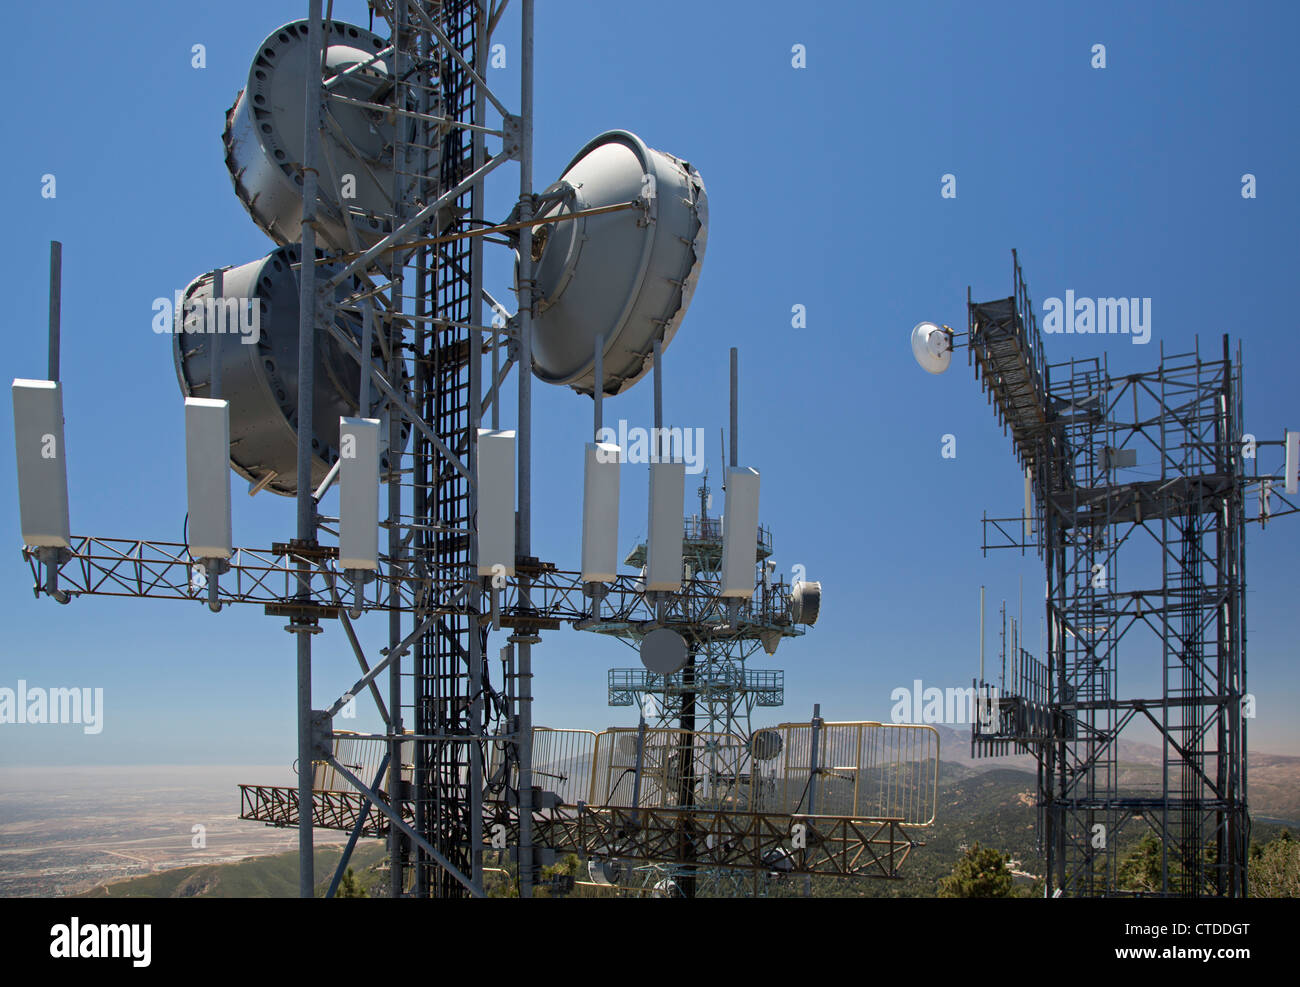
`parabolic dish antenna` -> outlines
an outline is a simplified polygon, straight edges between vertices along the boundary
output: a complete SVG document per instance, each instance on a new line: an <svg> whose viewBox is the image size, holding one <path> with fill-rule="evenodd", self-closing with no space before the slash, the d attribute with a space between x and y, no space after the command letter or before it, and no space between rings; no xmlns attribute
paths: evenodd
<svg viewBox="0 0 1300 987"><path fill-rule="evenodd" d="M679 671L685 666L687 659L687 648L685 640L680 634L668 628L658 628L646 635L641 642L640 655L643 665L651 672L661 675L671 675Z"/></svg>
<svg viewBox="0 0 1300 987"><path fill-rule="evenodd" d="M533 236L536 287L539 297L533 332L534 373L548 383L568 385L581 393L594 394L595 341L603 340L603 392L614 395L630 387L652 368L654 341L666 347L676 333L694 292L707 243L707 199L700 175L689 163L650 147L627 131L610 131L591 140L546 193L565 192L565 197L542 212L541 217L563 215L641 199L646 206L536 226Z"/></svg>
<svg viewBox="0 0 1300 987"><path fill-rule="evenodd" d="M592 882L603 886L617 885L627 874L627 867L621 860L597 857L591 857L588 862L588 873Z"/></svg>
<svg viewBox="0 0 1300 987"><path fill-rule="evenodd" d="M371 245L389 231L386 215L393 213L393 149L396 133L392 110L381 112L348 100L382 106L393 102L390 63L375 57L388 43L365 29L338 21L324 22L326 98L324 102L319 179L318 233L322 246L344 251L352 248L345 208L360 245ZM300 19L275 30L262 44L249 72L247 84L228 113L223 137L227 164L237 194L256 223L279 245L299 241L301 234L304 104L308 23ZM413 118L402 118L409 144L415 137Z"/></svg>
<svg viewBox="0 0 1300 987"><path fill-rule="evenodd" d="M913 354L917 362L926 372L937 375L946 371L950 365L952 352L951 335L941 327L931 322L921 322L914 327L911 336L911 343Z"/></svg>
<svg viewBox="0 0 1300 987"><path fill-rule="evenodd" d="M820 582L814 581L796 581L793 586L790 598L791 610L791 620L797 624L814 625L818 620L821 604L822 590Z"/></svg>
<svg viewBox="0 0 1300 987"><path fill-rule="evenodd" d="M212 273L204 274L190 283L174 319L173 356L179 382L185 397L209 397L213 346L222 365L219 397L230 401L230 463L239 476L281 495L296 494L299 277L296 268L301 246L291 243L258 260L223 272L221 308L213 297ZM314 376L312 485L319 484L338 457L339 417L358 417L360 367L333 336L318 327L316 372ZM361 334L360 316L336 310L336 322L359 346ZM364 417L382 417L383 398L372 386L372 406ZM387 426L381 429L381 464L386 465ZM237 331L241 311L256 331ZM403 426L403 443L409 427Z"/></svg>
<svg viewBox="0 0 1300 987"><path fill-rule="evenodd" d="M635 763L638 743L638 733L625 733L618 737L615 750L615 760L620 763L625 762L630 764Z"/></svg>
<svg viewBox="0 0 1300 987"><path fill-rule="evenodd" d="M753 758L760 761L768 761L778 756L783 748L783 740L781 734L773 729L762 729L753 734L750 744L750 751Z"/></svg>
<svg viewBox="0 0 1300 987"><path fill-rule="evenodd" d="M763 864L774 874L786 874L794 870L794 862L791 852L783 847L777 847L764 853L762 857Z"/></svg>

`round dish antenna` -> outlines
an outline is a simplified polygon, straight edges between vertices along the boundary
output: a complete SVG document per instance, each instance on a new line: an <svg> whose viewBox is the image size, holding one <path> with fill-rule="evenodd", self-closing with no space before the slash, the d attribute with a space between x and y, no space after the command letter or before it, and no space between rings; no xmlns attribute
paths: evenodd
<svg viewBox="0 0 1300 987"><path fill-rule="evenodd" d="M761 761L771 760L779 755L783 748L783 740L781 734L776 730L768 728L755 732L751 739L750 746L751 756L755 759Z"/></svg>
<svg viewBox="0 0 1300 987"><path fill-rule="evenodd" d="M230 401L230 460L233 470L256 487L284 495L296 495L299 273L300 244L289 244L256 261L222 272L222 299L214 299L212 273L197 277L186 289L183 302L175 314L173 357L180 387L186 397L209 397L213 346L221 365L220 397ZM316 373L314 378L312 484L319 485L339 455L339 417L359 417L360 366L332 335L318 328ZM360 316L336 310L336 323L360 347ZM383 418L384 399L375 388L370 408L363 417ZM387 467L386 445L387 427L381 433L381 465Z"/></svg>
<svg viewBox="0 0 1300 987"><path fill-rule="evenodd" d="M924 371L936 375L944 373L950 365L952 352L952 332L931 322L921 322L914 327L911 336L911 344L914 357Z"/></svg>
<svg viewBox="0 0 1300 987"><path fill-rule="evenodd" d="M599 857L591 857L588 862L588 873L591 881L596 884L604 886L613 886L618 884L628 875L628 868L623 861L615 859Z"/></svg>
<svg viewBox="0 0 1300 987"><path fill-rule="evenodd" d="M323 245L339 251L374 243L390 230L386 215L393 213L393 147L396 135L395 114L360 105L380 106L392 103L393 80L389 61L375 57L388 43L364 28L337 21L324 23L325 79L330 95L324 101L317 229ZM285 24L265 38L252 64L246 85L228 112L224 134L225 158L236 192L256 224L279 245L299 241L301 232L304 93L307 64L307 20ZM414 118L402 118L410 140L414 140ZM359 243L351 242L349 222Z"/></svg>
<svg viewBox="0 0 1300 987"><path fill-rule="evenodd" d="M646 635L641 642L640 655L643 665L650 671L660 675L671 675L679 671L685 666L687 659L687 646L684 638L678 633L668 628L658 628Z"/></svg>
<svg viewBox="0 0 1300 987"><path fill-rule="evenodd" d="M790 597L791 611L791 620L797 624L814 625L817 621L819 616L822 596L821 582L797 581L793 585Z"/></svg>
<svg viewBox="0 0 1300 987"><path fill-rule="evenodd" d="M688 162L649 147L638 137L626 131L609 131L589 141L545 194L558 197L538 215L558 220L534 228L532 255L538 302L533 327L534 373L545 382L571 386L580 393L593 394L597 386L614 395L634 385L652 366L655 340L666 347L677 331L695 289L707 242L707 199L700 175ZM637 200L640 206L565 221L561 216ZM603 382L594 380L596 340L603 340Z"/></svg>

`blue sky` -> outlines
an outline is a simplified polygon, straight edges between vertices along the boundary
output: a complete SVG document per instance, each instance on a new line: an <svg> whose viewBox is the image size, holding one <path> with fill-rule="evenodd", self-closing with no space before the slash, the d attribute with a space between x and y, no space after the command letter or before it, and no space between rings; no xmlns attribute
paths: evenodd
<svg viewBox="0 0 1300 987"><path fill-rule="evenodd" d="M978 586L988 586L990 628L1000 599L1013 610L1023 577L1026 643L1037 642L1043 583L1037 558L980 557L980 516L1018 513L1022 487L1012 451L960 356L952 374L932 379L914 366L906 337L921 318L963 325L966 285L979 299L1010 293L1010 248L1018 248L1033 297L1122 295L1152 298L1152 343L1137 347L1127 337L1050 336L1049 360L1106 354L1113 374L1152 369L1164 350L1218 353L1222 332L1245 342L1246 428L1269 440L1300 424L1294 384L1300 341L1284 320L1297 260L1296 128L1291 46L1300 18L1292 4L754 3L599 4L541 0L537 15L536 184L540 191L595 133L621 127L697 165L710 192L708 255L694 303L664 362L667 420L706 431L715 468L717 429L726 423L727 348L741 347L741 461L763 471L762 520L774 529L778 567L801 565L826 588L822 622L754 667L786 669L787 705L773 719L805 719L816 701L829 719L888 719L895 687L968 684L978 661ZM10 220L2 251L11 286L5 377L44 377L47 241L64 242L63 372L74 533L179 541L185 512L182 407L167 337L151 333L152 303L215 266L248 262L272 248L235 198L220 152L222 123L261 39L305 11L305 2L207 4L70 5L57 27L78 71L53 70L48 46L15 46L4 70L29 95L8 105L13 142L3 164ZM76 727L0 727L0 763L288 763L294 757L293 648L279 621L250 608L211 615L201 605L82 597L66 608L33 597L20 549L12 453L0 458L0 519L8 518L0 683L104 688L105 730L91 737ZM1249 687L1260 698L1251 747L1300 754L1294 567L1300 530L1293 518L1248 534ZM571 569L577 563L582 444L590 424L589 399L536 383L534 554ZM538 723L599 728L631 716L605 706L605 669L637 661L623 645L568 631L549 635L535 657ZM293 531L293 502L263 494L250 501L235 478L235 544L260 547ZM341 634L318 637L316 703L332 701L356 676ZM622 534L627 549L645 529L645 467L625 466ZM605 420L649 424L649 380L606 405ZM508 64L490 79L517 103L517 9L501 33ZM49 11L20 8L10 14L15 37L49 37ZM516 171L505 167L491 188L494 215L504 216L516 194ZM508 265L502 251L489 268L491 290L509 299ZM1151 663L1136 646L1123 674L1138 690ZM340 1L335 16L366 24L364 4ZM372 649L383 639L382 616L361 624ZM56 175L57 199L41 198L41 175ZM191 68L191 45L206 45L207 68ZM1256 175L1258 198L1241 197L1243 173ZM943 434L957 436L957 458L940 457ZM1106 45L1106 68L1090 68L1093 44ZM942 175L956 176L956 199L940 197ZM806 305L807 327L791 328L793 305ZM807 68L791 67L793 45L806 46ZM0 430L12 435L10 402L3 401Z"/></svg>

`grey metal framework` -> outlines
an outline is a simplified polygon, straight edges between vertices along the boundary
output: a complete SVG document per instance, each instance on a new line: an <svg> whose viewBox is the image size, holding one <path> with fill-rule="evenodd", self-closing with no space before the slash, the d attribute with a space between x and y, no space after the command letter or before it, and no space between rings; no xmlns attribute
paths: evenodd
<svg viewBox="0 0 1300 987"><path fill-rule="evenodd" d="M748 708L775 708L784 705L784 671L742 668L730 664L706 669L697 664L692 680L688 683L683 673L662 676L643 668L615 668L608 671L608 704L612 707L642 706L645 695L653 695L657 700L664 720L674 720L680 718L682 698L687 695L709 707L721 703L736 709L736 699L743 700Z"/></svg>
<svg viewBox="0 0 1300 987"><path fill-rule="evenodd" d="M991 757L1024 750L1038 758L1040 841L1046 856L1046 894L1116 896L1120 836L1150 830L1161 842L1160 896L1237 896L1246 894L1248 838L1246 735L1245 505L1248 489L1267 480L1244 454L1241 353L1232 354L1226 335L1219 355L1163 353L1154 371L1112 377L1104 355L1048 365L1021 270L1013 252L1013 296L989 303L968 302L969 359L1033 483L1032 517L984 518L984 550L1036 548L1045 565L1046 661L1015 645L1000 682L976 681L982 712L972 730L972 754ZM1120 772L1121 738L1133 736L1139 723L1156 730L1163 762L1148 778ZM1295 512L1284 497L1273 516Z"/></svg>
<svg viewBox="0 0 1300 987"><path fill-rule="evenodd" d="M358 407L370 410L372 391L383 395L388 438L386 543L374 573L344 572L335 540L338 521L318 510L336 472L318 486L298 481L296 537L268 548L239 548L217 568L192 557L184 544L77 535L66 550L25 549L36 590L66 604L84 594L186 600L219 611L231 603L259 605L294 635L297 660L298 788L244 787L244 816L299 829L300 895L314 895L314 827L344 828L388 838L392 897L482 896L484 871L485 823L505 834L522 896L530 897L540 868L560 850L613 854L624 842L599 807L581 808L571 822L552 816L560 796L533 774L532 725L531 650L541 632L566 623L635 640L654 626L693 628L693 644L736 664L762 642L803 633L794 623L788 586L765 581L752 600L720 600L716 561L677 593L648 595L631 574L599 587L530 554L533 228L540 198L532 193L533 0L520 0L520 109L512 113L486 83L483 70L507 0L412 1L374 6L388 24L388 42L367 60L383 63L388 79L365 99L339 92L329 69L305 77L304 158L292 168L302 187L298 344L297 478L311 475L314 351L326 333L362 367ZM391 210L365 213L343 202L347 249L317 250L318 187L340 181L320 147L332 99L393 122ZM518 385L516 574L501 583L478 572L477 467L479 426L500 429L501 392L512 372ZM651 852L694 861L707 835L735 829L748 847L742 867L758 868L795 822L731 813L724 827L685 797L679 813L663 819ZM879 859L888 877L915 843L893 818L840 821L846 869ZM312 640L336 626L356 657L362 676L325 709L312 708ZM483 304L508 314L483 286L483 243L502 243L517 253L518 313L483 325ZM358 737L333 730L333 717L365 692L383 718L384 733L364 738L385 748L377 763L344 764ZM321 0L309 0L309 17L291 29L306 39L307 65L319 64L332 41L347 42L349 26L323 17ZM519 163L518 201L503 223L486 221L485 178L511 160ZM355 622L380 612L387 615L387 648L368 657ZM51 262L50 375L58 380L58 246ZM499 670L488 659L489 634L505 631ZM360 344L337 326L340 313L362 325ZM661 425L660 352L655 345L656 426ZM315 786L318 771L349 787L345 794ZM780 679L749 691L768 700L779 694ZM707 517L698 537L721 551ZM599 212L647 207L638 200L599 207ZM762 531L758 550L770 552L770 536Z"/></svg>
<svg viewBox="0 0 1300 987"><path fill-rule="evenodd" d="M728 735L749 743L753 733L751 718L754 708L772 708L784 705L784 671L749 669L745 661L764 647L773 653L782 638L803 635L803 629L791 622L788 611L789 585L772 579L767 562L772 553L771 529L759 525L756 558L764 573L751 600L732 603L733 612L744 617L743 632L728 616L725 603L716 596L723 550L722 519L708 514L712 500L706 471L697 490L699 512L683 519L683 556L689 579L683 590L686 600L703 590L708 604L701 609L663 604L660 623L679 632L687 643L687 666L673 675L659 675L642 668L611 668L608 673L609 706L639 706L643 724L652 728L677 727L688 744L694 736ZM705 835L684 831L679 859L649 869L654 880L688 898L701 894L732 896L757 892L762 885L759 871L744 872L723 867L697 865L693 860ZM621 619L616 610L611 616L577 625L587 631L615 635L636 649L650 625ZM687 770L682 775L677 806L688 812L696 807L697 781ZM625 564L640 568L646 561L646 544L638 544L626 557ZM646 697L655 699L650 719L645 719ZM732 461L735 465L737 437L733 417ZM732 407L737 403L733 378Z"/></svg>
<svg viewBox="0 0 1300 987"><path fill-rule="evenodd" d="M292 163L302 193L299 281L296 538L264 549L241 549L212 573L181 544L78 536L64 552L25 550L37 588L65 604L83 594L201 600L216 612L228 603L259 603L297 638L298 816L301 896L313 896L313 764L330 764L389 822L392 896L482 896L483 792L515 805L520 893L530 896L534 877L531 802L530 641L519 634L503 679L488 676L485 590L476 568L476 433L487 406L496 425L501 387L513 367L518 381L518 547L528 555L530 505L532 129L533 0L520 0L520 110L512 113L484 81L490 41L507 1L433 0L372 5L387 23L389 42L363 64L382 64L388 80L365 98L344 94L326 63L323 51L358 34L346 24L322 17L322 0L309 0L307 20L291 28L307 39L306 72L303 161ZM370 392L384 395L389 462L385 552L367 584L339 569L335 519L317 509L337 470L314 491L311 484L314 353L327 333L361 365L359 408L371 409ZM317 250L318 190L341 179L320 149L334 100L393 124L391 208L379 216L342 203L348 250ZM333 717L361 692L369 693L385 723L387 777L357 778L334 757ZM326 709L312 709L312 641L331 621L342 630L362 669L362 677ZM520 312L505 325L483 326L483 286L482 244L489 235L519 249ZM483 219L485 176L510 161L519 162L519 200L509 222L490 227ZM374 663L366 656L353 621L378 610L388 614L388 646ZM519 790L509 793L483 775L486 746L497 743L518 768ZM57 256L52 263L51 374L58 375ZM511 584L514 610L532 613L526 575ZM355 316L364 327L360 345L336 325L339 312ZM406 743L413 745L414 770L404 774ZM494 374L484 387L483 363L490 358ZM489 101L501 123L487 125ZM363 222L380 234L361 238ZM393 806L410 805L408 821ZM485 139L501 141L491 156Z"/></svg>
<svg viewBox="0 0 1300 987"><path fill-rule="evenodd" d="M374 695L388 734L388 792L408 795L414 811L408 828L393 826L389 834L391 896L446 897L481 894L482 767L484 738L506 731L509 712L483 676L483 643L476 618L482 609L482 591L474 571L475 437L482 413L482 244L469 230L483 225L486 134L501 136L506 146L495 161L527 158L530 129L503 109L501 130L486 128L484 71L488 39L502 11L469 0L399 4L377 8L388 23L393 87L381 102L400 117L392 150L394 181L388 238L363 251L355 235L346 266L361 276L361 290L337 304L356 307L379 323L373 357L389 381L410 381L410 407L388 409L389 450L402 448L403 424L410 426L411 440L388 479L386 575L376 582L376 600L388 611L387 702ZM333 758L330 741L317 735L314 751L299 751L300 780L315 757ZM308 107L334 98L327 80L308 80ZM412 725L414 768L409 781L402 778L402 738ZM517 757L527 758L527 739L505 738ZM530 87L531 53L525 36L524 89ZM488 349L508 344L505 334L488 333ZM344 625L364 669L366 661L352 629ZM527 895L532 868L521 870L523 893ZM309 786L299 799L304 807L312 797ZM524 19L531 18L531 4L524 0ZM527 409L521 408L521 429L526 428ZM311 827L299 827L309 844ZM300 620L315 623L309 610Z"/></svg>
<svg viewBox="0 0 1300 987"><path fill-rule="evenodd" d="M341 305L376 306L379 325L377 354L391 381L410 380L411 408L389 416L389 449L400 448L403 416L413 437L388 485L386 585L389 628L387 702L378 704L387 721L390 798L411 804L410 826L391 826L389 832L391 896L452 897L483 893L481 858L485 746L492 738L505 745L514 761L528 763L531 732L507 681L492 682L487 673L484 591L476 572L476 438L487 400L496 419L501 377L495 377L485 398L482 376L483 355L491 352L495 367L504 348L519 354L520 491L527 491L529 418L527 344L529 305L502 331L483 325L484 178L495 166L512 159L520 161L520 204L531 200L532 2L521 0L522 112L511 114L484 83L490 38L506 6L465 0L379 5L389 29L394 83L386 104L403 117L393 147L394 186L388 238L349 261L369 284ZM523 822L518 850L521 894L530 894L534 872L529 824ZM529 284L528 227L506 234L522 245L521 284ZM402 778L402 749L410 727L413 765L409 781ZM528 503L520 496L520 544L527 548ZM489 98L502 117L499 129L486 125ZM501 137L502 149L489 160L485 137ZM528 676L526 649L514 674ZM321 81L318 100L331 99L327 81ZM300 752L300 768L311 761Z"/></svg>

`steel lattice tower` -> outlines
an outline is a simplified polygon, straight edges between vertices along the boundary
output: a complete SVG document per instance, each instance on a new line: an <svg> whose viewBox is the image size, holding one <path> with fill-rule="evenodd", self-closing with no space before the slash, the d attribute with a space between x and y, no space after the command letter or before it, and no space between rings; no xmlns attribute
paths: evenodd
<svg viewBox="0 0 1300 987"><path fill-rule="evenodd" d="M697 783L695 746L725 734L749 745L753 735L752 715L754 708L778 708L784 704L784 671L748 668L745 662L763 647L763 634L742 637L714 633L713 618L675 624L687 642L687 661L682 671L660 676L643 667L611 668L608 673L608 702L611 707L641 707L643 722L652 729L680 730L679 759L687 769L681 772L675 804L685 808L695 808ZM691 579L706 587L717 579L722 555L722 518L708 515L712 500L706 471L697 490L699 513L684 517L683 560ZM755 620L767 626L766 640L773 652L782 637L803 633L799 628L780 626L777 621L785 613L790 586L772 577L767 560L772 554L772 534L766 527L758 527L757 561L764 573L754 599ZM696 868L688 864L657 868L655 874L674 882L683 897L695 897L700 890L738 894L751 886L750 875L721 869ZM638 628L623 622L607 622L586 629L617 637L636 648L643 636ZM645 566L646 544L638 544L623 561L635 569ZM646 697L654 698L654 710L645 719ZM690 859L689 846L683 846L683 859Z"/></svg>
<svg viewBox="0 0 1300 987"><path fill-rule="evenodd" d="M1039 837L1046 858L1048 895L1117 895L1120 836L1151 830L1161 841L1160 881L1153 893L1168 896L1240 896L1246 893L1249 821L1246 780L1245 492L1252 482L1243 446L1241 357L1223 337L1221 355L1163 353L1155 371L1112 377L1104 356L1048 365L1020 266L1013 263L1014 295L984 304L968 301L970 363L1012 439L1033 491L1031 516L985 519L984 549L1036 548L1045 566L1046 661L1016 645L1004 681L976 683L983 713L972 731L972 753L988 757L1026 750L1039 760ZM1120 774L1121 742L1139 723L1155 729L1163 754L1157 778L1130 780Z"/></svg>

